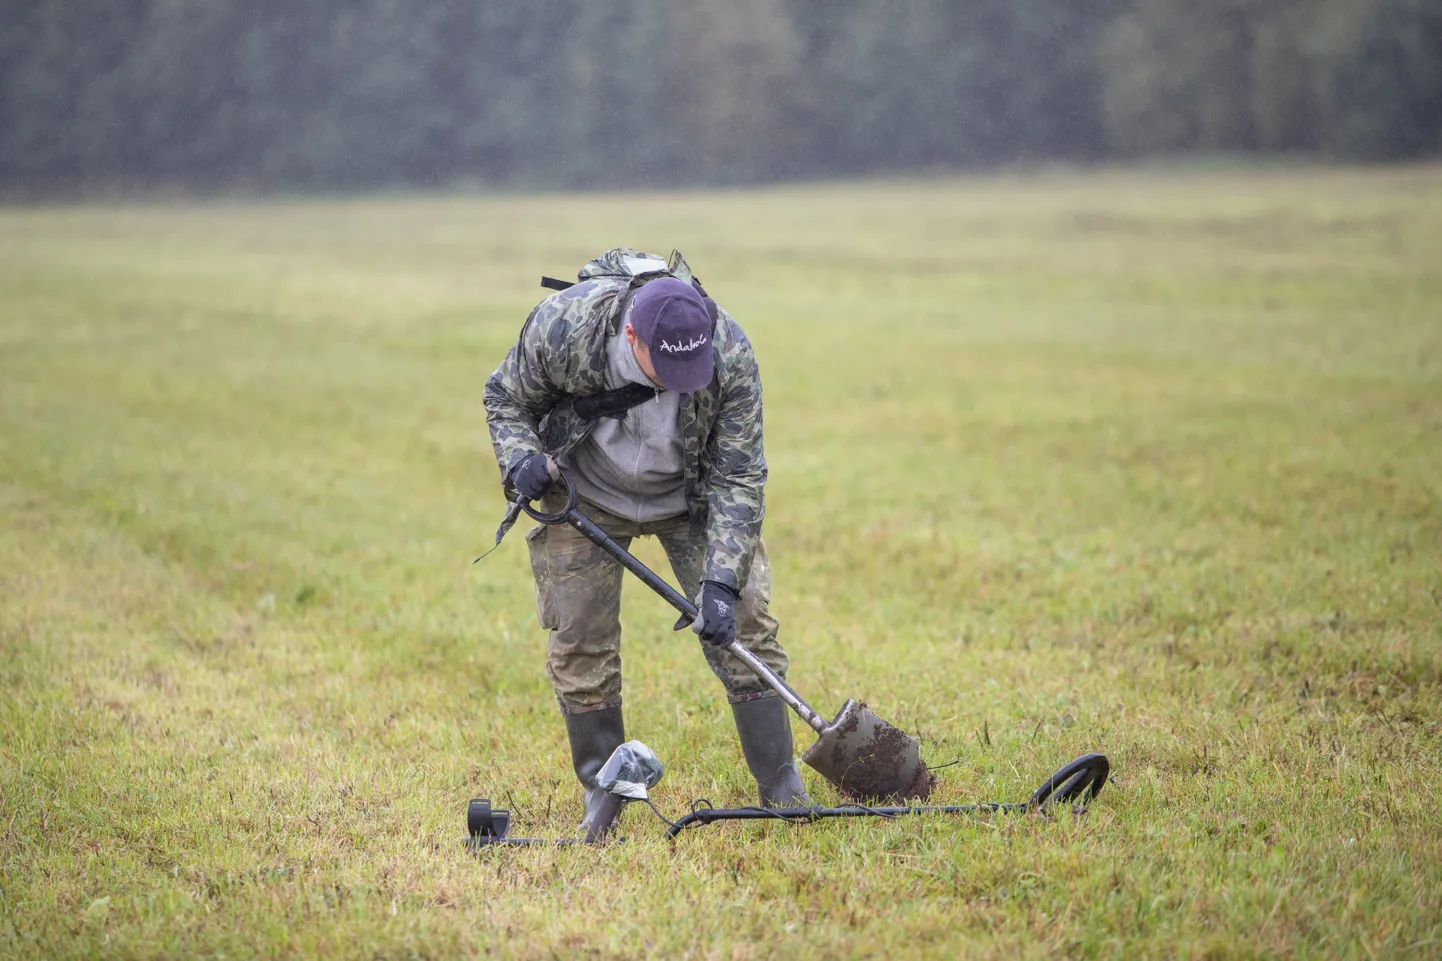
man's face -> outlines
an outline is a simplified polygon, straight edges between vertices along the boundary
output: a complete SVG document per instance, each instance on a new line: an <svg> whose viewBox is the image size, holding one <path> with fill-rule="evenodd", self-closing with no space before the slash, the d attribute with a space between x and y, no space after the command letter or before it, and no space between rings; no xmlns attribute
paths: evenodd
<svg viewBox="0 0 1442 961"><path fill-rule="evenodd" d="M662 388L663 386L657 377L651 358L649 349L637 336L632 325L628 322L625 328L626 338L641 369L657 388Z"/></svg>

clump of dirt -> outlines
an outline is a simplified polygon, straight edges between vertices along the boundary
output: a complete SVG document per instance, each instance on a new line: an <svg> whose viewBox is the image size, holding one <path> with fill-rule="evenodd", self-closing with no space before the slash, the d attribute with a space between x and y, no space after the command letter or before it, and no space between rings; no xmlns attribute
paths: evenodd
<svg viewBox="0 0 1442 961"><path fill-rule="evenodd" d="M866 798L885 798L889 800L924 799L928 797L935 782L935 776L928 772L924 762L917 760L910 780L899 791L893 786L905 775L909 758L918 754L917 742L898 728L881 721L866 748L867 763L854 766L841 788L851 796Z"/></svg>
<svg viewBox="0 0 1442 961"><path fill-rule="evenodd" d="M859 800L903 801L928 797L935 781L920 758L918 745L915 739L871 713L865 703L848 702L832 726L821 734L816 744L804 755L803 760L834 783L849 797Z"/></svg>

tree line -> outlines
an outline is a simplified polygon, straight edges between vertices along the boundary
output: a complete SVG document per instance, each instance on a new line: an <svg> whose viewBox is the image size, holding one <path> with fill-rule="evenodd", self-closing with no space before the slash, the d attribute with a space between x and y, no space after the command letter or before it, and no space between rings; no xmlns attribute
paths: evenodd
<svg viewBox="0 0 1442 961"><path fill-rule="evenodd" d="M633 184L727 183L1054 160L1079 161L1202 152L1247 152L1381 160L1423 157L1442 150L1442 4L1434 0L780 0L624 0L588 5L550 0L91 0L0 0L0 186L40 189L177 185L200 189L346 187L404 183L592 187Z"/></svg>

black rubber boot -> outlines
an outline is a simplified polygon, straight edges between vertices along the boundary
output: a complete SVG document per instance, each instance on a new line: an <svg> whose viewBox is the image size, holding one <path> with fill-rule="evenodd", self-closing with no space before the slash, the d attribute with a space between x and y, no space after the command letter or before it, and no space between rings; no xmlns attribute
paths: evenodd
<svg viewBox="0 0 1442 961"><path fill-rule="evenodd" d="M793 744L787 705L780 697L768 697L732 704L732 710L745 760L757 783L761 806L771 808L806 807L812 803L804 790L793 755Z"/></svg>
<svg viewBox="0 0 1442 961"><path fill-rule="evenodd" d="M564 715L570 744L574 771L585 792L585 814L580 827L591 829L594 817L608 795L596 787L596 776L614 751L625 741L622 710L619 706L595 711Z"/></svg>

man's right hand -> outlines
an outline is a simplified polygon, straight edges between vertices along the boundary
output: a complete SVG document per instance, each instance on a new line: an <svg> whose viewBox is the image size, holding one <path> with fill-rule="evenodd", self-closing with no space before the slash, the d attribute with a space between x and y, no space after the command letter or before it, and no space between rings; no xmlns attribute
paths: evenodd
<svg viewBox="0 0 1442 961"><path fill-rule="evenodd" d="M517 491L529 500L539 500L547 493L553 482L560 477L554 461L549 455L542 453L532 453L522 460L513 471L510 480Z"/></svg>

